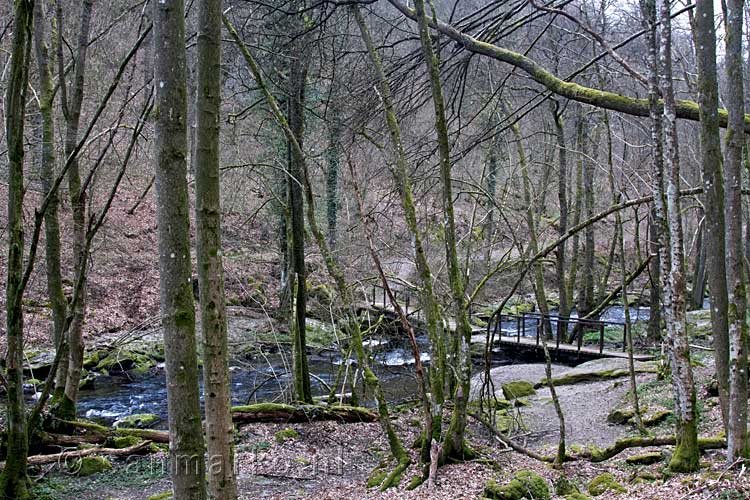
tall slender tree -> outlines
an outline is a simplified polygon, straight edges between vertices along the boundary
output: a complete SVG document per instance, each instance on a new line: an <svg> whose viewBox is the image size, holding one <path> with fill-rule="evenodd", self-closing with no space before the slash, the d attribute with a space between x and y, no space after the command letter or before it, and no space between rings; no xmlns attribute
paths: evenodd
<svg viewBox="0 0 750 500"><path fill-rule="evenodd" d="M742 187L742 154L744 142L743 128L745 111L744 102L743 59L742 41L744 0L721 0L726 34L727 107L729 113L724 164L726 184L726 265L727 271L729 351L729 399L727 437L727 458L730 463L749 454L747 425L748 401L748 345L747 302L742 233L743 224Z"/></svg>
<svg viewBox="0 0 750 500"><path fill-rule="evenodd" d="M192 288L187 175L187 105L184 3L180 0L162 0L153 3L156 104L156 122L155 161L161 310L165 349L170 447L169 453L174 497L183 500L202 500L206 499L203 431L200 412L194 305Z"/></svg>
<svg viewBox="0 0 750 500"><path fill-rule="evenodd" d="M688 472L697 470L699 466L699 453L697 439L697 423L696 398L686 326L686 290L682 216L680 206L679 188L680 184L680 163L676 122L676 104L674 94L672 59L672 30L670 2L663 0L659 7L659 51L658 80L663 102L662 120L664 148L663 172L656 171L654 177L654 202L666 216L667 228L662 229L664 235L663 240L669 243L662 246L662 275L665 283L667 334L675 400L676 440L677 444L669 466L675 472ZM654 13L650 18L656 18Z"/></svg>
<svg viewBox="0 0 750 500"><path fill-rule="evenodd" d="M63 419L74 419L76 411L76 404L83 365L84 346L83 341L83 332L86 302L86 267L87 257L84 253L86 236L86 192L82 183L78 155L74 153L77 147L84 93L84 87L93 5L93 0L86 0L81 3L81 9L78 21L79 26L74 64L74 73L72 86L68 89L63 51L64 8L62 2L57 2L56 11L57 25L57 55L60 101L66 125L64 147L66 158L72 158L68 170L68 189L72 211L73 229L73 261L74 275L82 277L83 289L80 298L71 310L72 320L67 332L67 341L68 359L61 365L66 371L62 398L56 401L57 415ZM62 383L62 376L57 379Z"/></svg>
<svg viewBox="0 0 750 500"><path fill-rule="evenodd" d="M202 0L199 5L199 28L197 41L196 138L194 161L196 200L196 252L199 282L201 327L203 346L203 370L208 462L208 498L219 500L232 500L237 498L237 488L233 466L233 430L230 407L231 401L228 360L227 324L225 303L222 254L220 181L220 158L221 58L222 0Z"/></svg>
<svg viewBox="0 0 750 500"><path fill-rule="evenodd" d="M23 353L24 331L23 305L24 281L23 271L24 251L23 207L24 189L24 131L26 95L30 57L34 2L30 0L15 0L10 73L5 99L6 113L6 137L8 152L8 264L6 292L6 324L7 346L5 361L5 380L7 395L7 448L5 464L0 477L0 496L10 499L25 500L29 497L27 471L28 441L23 386Z"/></svg>
<svg viewBox="0 0 750 500"><path fill-rule="evenodd" d="M701 116L700 129L700 159L704 190L705 228L705 242L707 255L713 257L724 256L726 252L725 234L724 191L718 110L719 101L716 62L716 32L713 0L697 0L694 25L694 33L698 74L699 103ZM706 265L710 267L707 271L714 353L722 415L725 425L728 419L729 355L729 344L727 318L727 266L724 258L709 258Z"/></svg>

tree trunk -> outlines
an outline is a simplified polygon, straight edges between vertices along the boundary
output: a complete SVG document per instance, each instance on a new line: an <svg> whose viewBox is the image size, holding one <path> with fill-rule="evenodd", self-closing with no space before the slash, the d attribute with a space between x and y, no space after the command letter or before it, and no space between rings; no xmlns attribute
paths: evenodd
<svg viewBox="0 0 750 500"><path fill-rule="evenodd" d="M307 296L305 258L304 202L302 192L302 162L305 161L301 151L304 133L304 109L307 66L300 42L295 42L295 48L292 52L288 86L288 120L289 126L300 148L299 152L288 143L289 172L288 179L288 197L291 215L291 255L290 260L291 268L290 277L295 284L292 288L294 304L292 317L294 381L295 396L300 402L311 403L312 397L306 351L306 308Z"/></svg>
<svg viewBox="0 0 750 500"><path fill-rule="evenodd" d="M47 37L45 27L46 20L43 2L35 2L34 41L40 92L39 96L41 121L40 154L40 170L44 192L50 193L49 203L44 216L45 232L45 252L47 291L51 306L53 323L53 342L55 346L60 345L64 351L60 359L55 380L55 401L59 401L63 396L67 374L67 343L61 343L67 311L67 301L63 292L61 266L61 253L57 190L52 190L55 180L55 160L53 103L54 99L54 86L49 58L50 50L47 44Z"/></svg>
<svg viewBox="0 0 750 500"><path fill-rule="evenodd" d="M23 310L23 271L24 249L23 208L24 187L23 182L25 104L31 46L31 33L33 18L33 1L16 0L15 4L10 72L5 100L6 122L6 142L8 150L8 264L6 291L6 324L7 346L5 362L6 369L7 415L6 427L7 433L7 447L5 467L0 475L0 496L11 499L25 500L29 498L27 473L28 441L23 390L23 335L24 331Z"/></svg>
<svg viewBox="0 0 750 500"><path fill-rule="evenodd" d="M79 163L77 157L70 162L68 173L68 187L73 219L73 275L83 277L83 292L71 312L72 320L68 330L68 358L64 397L59 403L57 415L61 418L69 419L74 417L83 361L84 348L83 335L86 301L86 258L84 251L86 236L86 194L82 187ZM62 51L63 12L61 2L57 3L58 43L58 60L61 100L66 123L65 144L66 159L74 154L77 144L83 98L89 36L93 5L93 0L86 0L81 3L80 28L78 35L74 78L70 97L67 92Z"/></svg>
<svg viewBox="0 0 750 500"><path fill-rule="evenodd" d="M567 154L562 113L559 108L559 104L555 101L552 108L555 125L555 131L558 153L558 199L559 209L558 236L561 237L567 232L568 226L567 175L568 177ZM558 286L559 306L558 312L559 316L566 317L570 315L570 305L567 291L566 270L566 249L567 243L563 242L556 248L556 270ZM560 321L558 328L564 328Z"/></svg>
<svg viewBox="0 0 750 500"><path fill-rule="evenodd" d="M444 440L443 457L465 458L467 448L464 437L467 416L466 411L470 394L471 360L469 349L472 331L468 320L463 278L458 262L452 186L452 171L447 121L445 115L445 106L438 57L434 50L427 19L423 0L414 0L418 20L421 44L429 76L435 115L435 123L437 135L442 193L442 204L445 220L445 243L446 261L453 308L458 349L454 354L457 385L453 398L454 406L450 424Z"/></svg>
<svg viewBox="0 0 750 500"><path fill-rule="evenodd" d="M724 186L721 169L722 160L720 138L719 122L717 110L719 102L716 62L716 34L714 22L714 6L712 0L697 0L694 25L698 74L699 101L701 117L700 140L701 162L704 192L706 252L709 256L707 272L714 353L722 415L725 425L728 421L729 366L729 343L727 318L728 302L727 288L726 245L725 239Z"/></svg>
<svg viewBox="0 0 750 500"><path fill-rule="evenodd" d="M697 425L696 398L686 326L686 308L685 299L686 289L683 246L683 232L679 197L680 171L676 123L677 119L672 76L672 41L670 7L669 1L660 4L660 22L659 81L663 104L664 169L667 173L665 186L662 172L656 171L654 176L655 190L655 203L658 210L663 210L663 195L666 199L666 219L668 227L668 240L668 244L663 245L662 258L662 271L666 284L667 334L675 398L676 434L677 445L669 465L670 469L677 472L688 472L697 470L699 466L699 451L697 441Z"/></svg>
<svg viewBox="0 0 750 500"><path fill-rule="evenodd" d="M234 431L230 409L231 399L228 363L227 328L223 274L221 232L220 163L221 52L222 0L202 0L199 5L199 30L197 40L196 135L194 163L196 200L196 248L200 298L201 329L203 344L203 370L208 466L208 495L210 499L231 500L237 499L237 486L234 471Z"/></svg>
<svg viewBox="0 0 750 500"><path fill-rule="evenodd" d="M165 349L170 445L169 453L174 497L183 500L202 500L206 499L203 431L200 410L193 293L192 289L187 174L187 107L184 3L179 0L164 0L153 3L155 54L156 117L155 161L161 310Z"/></svg>
<svg viewBox="0 0 750 500"><path fill-rule="evenodd" d="M649 212L648 237L649 252L651 256L649 267L649 294L650 313L649 317L647 338L651 343L656 344L660 343L662 338L662 300L661 277L661 252L660 233L663 229L663 224L659 216L653 207ZM657 155L657 151L654 151L653 155Z"/></svg>
<svg viewBox="0 0 750 500"><path fill-rule="evenodd" d="M727 435L727 460L731 464L738 458L749 456L747 428L748 384L747 378L748 364L748 328L746 315L747 304L742 233L742 154L744 139L743 129L744 113L743 51L742 46L743 12L744 0L722 0L722 7L726 30L727 103L729 114L728 126L726 131L725 166L726 189L725 193L726 225L726 258L728 301L729 363L729 405Z"/></svg>
<svg viewBox="0 0 750 500"><path fill-rule="evenodd" d="M702 309L704 300L706 287L707 243L704 234L705 223L701 222L698 228L695 247L695 261L693 270L692 287L690 299L689 310L697 310Z"/></svg>
<svg viewBox="0 0 750 500"><path fill-rule="evenodd" d="M340 152L341 118L337 103L331 105L330 121L328 125L328 147L326 152L328 166L326 174L326 203L327 217L328 243L331 248L335 248L337 241L337 227L339 202L338 185L338 181L340 166Z"/></svg>

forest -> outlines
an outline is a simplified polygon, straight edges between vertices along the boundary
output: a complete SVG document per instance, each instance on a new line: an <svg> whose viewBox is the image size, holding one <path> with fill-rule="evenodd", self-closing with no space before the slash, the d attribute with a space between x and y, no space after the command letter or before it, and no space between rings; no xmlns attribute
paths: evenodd
<svg viewBox="0 0 750 500"><path fill-rule="evenodd" d="M452 499L547 500L740 500L750 498L748 414L748 303L750 228L750 6L742 0L13 0L0 3L0 199L0 306L0 498L24 500Z"/></svg>

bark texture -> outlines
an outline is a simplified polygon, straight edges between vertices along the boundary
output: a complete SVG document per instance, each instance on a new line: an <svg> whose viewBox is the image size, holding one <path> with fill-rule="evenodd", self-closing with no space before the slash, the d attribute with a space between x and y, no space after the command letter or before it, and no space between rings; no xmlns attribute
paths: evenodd
<svg viewBox="0 0 750 500"><path fill-rule="evenodd" d="M165 0L153 3L155 55L156 119L155 162L161 309L165 348L170 444L169 454L174 497L183 500L202 500L206 499L203 431L200 412L197 357L195 334L195 315L192 289L187 174L187 104L184 5L181 0Z"/></svg>
<svg viewBox="0 0 750 500"><path fill-rule="evenodd" d="M222 256L221 221L220 165L221 52L222 0L202 0L199 5L199 28L197 40L196 139L194 162L196 201L196 254L198 270L203 358L204 399L208 478L208 497L217 500L232 500L237 498L237 486L234 471L234 431L230 409L231 399L228 362L227 327Z"/></svg>

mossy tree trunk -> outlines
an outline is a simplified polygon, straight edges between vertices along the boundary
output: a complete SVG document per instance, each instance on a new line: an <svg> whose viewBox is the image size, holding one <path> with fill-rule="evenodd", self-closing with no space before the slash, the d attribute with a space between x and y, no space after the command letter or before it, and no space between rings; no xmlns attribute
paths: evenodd
<svg viewBox="0 0 750 500"><path fill-rule="evenodd" d="M748 345L747 302L742 233L742 153L744 142L743 123L745 110L744 105L743 58L742 37L744 0L721 0L726 36L727 106L730 114L726 134L725 162L726 255L728 302L729 362L729 401L727 435L727 459L729 463L749 455L747 427L748 399Z"/></svg>
<svg viewBox="0 0 750 500"><path fill-rule="evenodd" d="M82 184L79 161L76 155L70 162L68 173L68 188L72 212L73 230L73 276L82 277L83 292L71 311L72 319L67 334L68 353L67 372L63 399L58 402L57 414L60 418L69 419L74 417L83 362L84 345L83 336L86 302L86 267L87 257L84 253L86 244L86 190ZM84 92L84 86L93 4L93 0L86 0L81 3L81 12L77 21L80 27L77 40L73 80L69 90L66 82L63 53L62 33L64 29L63 7L61 2L57 2L57 25L58 37L57 46L61 104L66 125L64 147L66 158L72 157L77 146Z"/></svg>
<svg viewBox="0 0 750 500"><path fill-rule="evenodd" d="M467 314L467 303L464 288L464 281L459 265L456 238L450 145L438 56L434 48L426 13L424 0L415 0L415 5L422 49L430 82L437 136L442 194L442 205L445 224L445 256L451 294L456 338L454 344L457 348L453 354L454 358L456 378L456 387L453 397L454 407L450 423L445 436L442 453L444 459L448 457L463 459L468 451L464 436L467 417L467 406L470 395L471 363L469 348L472 333Z"/></svg>
<svg viewBox="0 0 750 500"><path fill-rule="evenodd" d="M30 57L34 2L29 0L15 0L11 61L7 91L5 98L6 142L8 153L8 250L6 296L6 325L7 347L5 359L5 379L7 399L7 445L6 460L0 478L0 497L24 500L29 498L27 473L28 441L23 386L23 342L24 330L23 307L24 282L23 278L24 244L23 211L24 185L23 175L24 153L24 127L26 94Z"/></svg>
<svg viewBox="0 0 750 500"><path fill-rule="evenodd" d="M686 290L682 224L679 193L680 171L676 122L677 117L672 74L672 41L670 5L667 1L660 5L659 50L659 64L652 63L652 72L657 75L663 102L662 124L664 145L663 152L663 171L654 171L654 191L656 208L666 214L667 229L664 233L662 257L662 273L665 286L667 334L675 400L676 432L677 445L669 465L672 470L682 472L696 471L699 466L699 451L697 443L697 424L696 399L686 327ZM655 25L656 13L647 16L650 25ZM655 60L656 48L651 48L649 58ZM653 106L659 106L653 89ZM646 12L653 12L656 8L648 7Z"/></svg>
<svg viewBox="0 0 750 500"><path fill-rule="evenodd" d="M54 53L55 49L50 49L47 40L45 25L48 21L46 17L43 2L35 2L34 23L34 43L39 83L39 104L41 125L39 162L43 188L49 195L49 203L44 216L45 232L45 255L47 286L47 291L51 307L53 323L53 343L66 351L68 346L60 340L63 335L67 310L67 301L64 294L62 284L60 230L58 211L59 200L56 189L52 189L55 181L55 138L53 104L55 94L49 53ZM63 396L67 374L67 354L63 351L58 366L55 387L55 401L59 401Z"/></svg>
<svg viewBox="0 0 750 500"><path fill-rule="evenodd" d="M558 200L559 210L558 233L559 237L564 236L568 228L568 199L567 192L568 188L567 181L568 172L567 151L563 118L563 114L558 103L554 100L551 109L555 125L555 133L558 156ZM570 304L567 291L566 270L566 256L567 242L563 242L556 248L556 273L558 285L559 307L559 315L565 317L570 315Z"/></svg>
<svg viewBox="0 0 750 500"><path fill-rule="evenodd" d="M302 148L304 132L305 94L307 74L307 62L302 40L298 39L294 44L291 55L288 86L287 117L289 126L299 147L295 149L288 139L288 200L291 214L290 277L294 282L293 289L294 313L291 318L293 339L293 364L295 397L301 402L312 403L312 396L306 350L306 328L307 276L305 264L305 251L304 202L302 190L302 175L304 156Z"/></svg>
<svg viewBox="0 0 750 500"><path fill-rule="evenodd" d="M326 209L327 221L328 243L331 248L335 248L337 243L338 233L337 229L339 200L339 193L338 184L340 165L341 145L340 143L342 126L340 112L337 102L331 103L328 127L328 146L326 152L327 161L326 182ZM336 96L332 97L335 101Z"/></svg>
<svg viewBox="0 0 750 500"><path fill-rule="evenodd" d="M725 201L724 184L722 173L722 159L718 111L719 98L716 61L716 33L713 1L708 0L697 0L693 26L698 74L699 106L701 119L700 128L700 159L704 190L705 230L705 243L707 254L713 258L708 259L707 279L708 283L713 343L722 415L725 425L728 421L729 367L729 340L727 316L728 305L727 268L724 257L726 253L725 216L724 205Z"/></svg>
<svg viewBox="0 0 750 500"><path fill-rule="evenodd" d="M199 4L199 28L197 40L196 139L194 164L196 199L196 253L199 283L201 326L203 345L203 370L207 452L208 456L208 497L217 500L233 500L237 498L237 486L234 471L234 429L232 424L230 382L228 363L227 323L224 289L221 230L220 166L221 54L222 0L201 0Z"/></svg>
<svg viewBox="0 0 750 500"><path fill-rule="evenodd" d="M200 412L194 304L192 287L187 174L187 102L184 3L180 0L162 0L153 4L156 96L155 160L161 310L165 349L170 446L169 455L171 467L173 496L182 500L202 500L206 499L203 431Z"/></svg>

